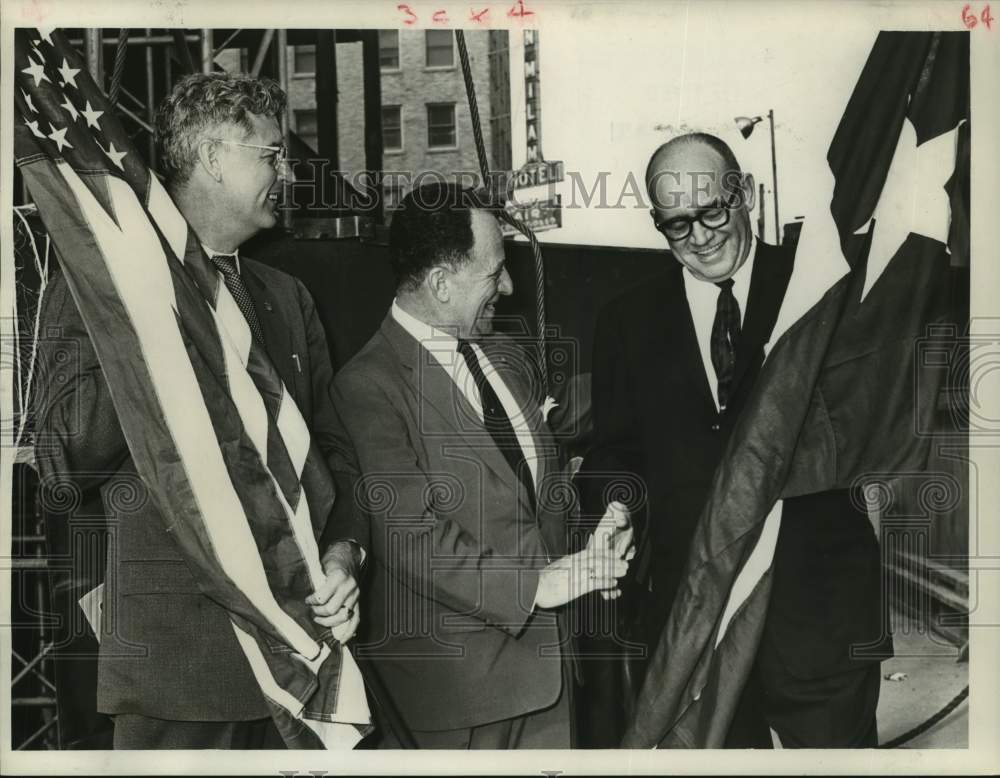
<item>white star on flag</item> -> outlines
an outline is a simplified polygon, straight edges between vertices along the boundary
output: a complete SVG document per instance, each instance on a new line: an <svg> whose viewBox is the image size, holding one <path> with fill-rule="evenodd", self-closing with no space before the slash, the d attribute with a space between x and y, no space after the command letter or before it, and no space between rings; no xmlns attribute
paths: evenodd
<svg viewBox="0 0 1000 778"><path fill-rule="evenodd" d="M21 92L27 106L33 113L38 113L38 109L34 106L31 95L22 89Z"/></svg>
<svg viewBox="0 0 1000 778"><path fill-rule="evenodd" d="M97 120L105 112L94 110L91 105L88 99L85 109L80 112L86 119L88 126L95 129L100 129Z"/></svg>
<svg viewBox="0 0 1000 778"><path fill-rule="evenodd" d="M49 45L54 45L51 37L51 33L57 28L51 27L40 28L42 27L36 29L37 30L41 39L45 40Z"/></svg>
<svg viewBox="0 0 1000 778"><path fill-rule="evenodd" d="M875 229L868 258L863 300L909 234L915 233L947 244L951 216L949 199L944 187L954 172L958 127L918 146L916 131L908 116L904 121L888 175L873 215ZM870 227L870 221L854 234L865 234Z"/></svg>
<svg viewBox="0 0 1000 778"><path fill-rule="evenodd" d="M80 69L72 68L69 65L68 60L64 58L63 66L58 69L58 71L66 83L70 84L75 88L79 88L75 81L76 74L80 73Z"/></svg>
<svg viewBox="0 0 1000 778"><path fill-rule="evenodd" d="M115 149L113 142L109 142L109 149L105 150L98 141L98 145L117 167L124 171L124 167L121 161L127 154L127 152L120 152Z"/></svg>
<svg viewBox="0 0 1000 778"><path fill-rule="evenodd" d="M25 119L24 124L28 126L36 137L43 138L47 137L39 130L39 124L38 120L32 121Z"/></svg>
<svg viewBox="0 0 1000 778"><path fill-rule="evenodd" d="M43 80L52 83L48 76L44 73L44 65L36 63L29 56L29 61L32 65L27 68L23 68L21 72L27 73L35 79L35 85L36 87L40 85Z"/></svg>
<svg viewBox="0 0 1000 778"><path fill-rule="evenodd" d="M74 121L78 118L79 114L77 110L73 104L68 96L66 96L65 102L59 105L68 111Z"/></svg>
<svg viewBox="0 0 1000 778"><path fill-rule="evenodd" d="M74 148L69 142L64 139L68 128L66 127L59 130L56 130L55 126L50 123L50 127L52 131L47 137L54 141L57 145L57 151L61 153L64 146L71 149Z"/></svg>

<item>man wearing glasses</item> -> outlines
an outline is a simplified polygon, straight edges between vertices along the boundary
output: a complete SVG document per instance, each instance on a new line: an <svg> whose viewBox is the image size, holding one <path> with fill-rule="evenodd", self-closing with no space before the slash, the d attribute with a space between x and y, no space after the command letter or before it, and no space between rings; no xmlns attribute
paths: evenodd
<svg viewBox="0 0 1000 778"><path fill-rule="evenodd" d="M237 639L227 611L204 595L152 501L140 494L127 510L115 510L114 492L136 485L137 477L99 364L65 281L57 276L46 295L42 321L80 344L75 364L62 366L42 345L38 359L51 371L50 395L41 403L38 426L64 442L57 461L43 465L76 479L84 492L99 492L109 519L108 563L103 592L103 617L106 621L98 662L97 710L114 718L115 749L194 748L284 748L258 683ZM211 260L297 406L333 477L337 497L318 542L326 578L307 601L318 624L358 627L356 569L362 552L350 539L363 537L364 525L354 526L353 499L354 459L330 396L332 369L325 334L310 295L299 280L240 255L240 246L260 231L276 225L287 170L279 117L287 99L275 83L246 76L214 73L183 78L158 110L156 130L166 187L190 227L186 258L203 252ZM327 505L328 490L316 503Z"/></svg>
<svg viewBox="0 0 1000 778"><path fill-rule="evenodd" d="M619 469L640 474L647 489L644 531L636 561L636 585L644 601L632 634L652 652L658 641L681 581L691 539L727 440L756 380L792 272L793 252L761 242L750 229L755 186L752 175L743 173L731 149L715 136L696 132L674 138L654 151L645 173L653 223L671 249L662 275L607 305L598 318L593 359L593 409L596 443L589 459L604 472ZM771 605L755 670L729 733L729 747L770 747L769 725L785 747L862 747L876 744L875 713L879 687L879 664L851 658L850 646L872 643L881 637L879 548L866 514L854 506L847 492L830 492L787 500L775 557Z"/></svg>

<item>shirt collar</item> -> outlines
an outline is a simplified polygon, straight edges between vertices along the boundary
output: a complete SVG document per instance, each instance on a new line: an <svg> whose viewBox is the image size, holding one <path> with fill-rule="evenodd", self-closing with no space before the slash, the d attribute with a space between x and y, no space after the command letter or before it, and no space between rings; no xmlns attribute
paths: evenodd
<svg viewBox="0 0 1000 778"><path fill-rule="evenodd" d="M202 243L201 246L210 260L213 256L224 256L233 257L237 269L237 273L241 274L241 268L238 248L235 252L223 252L213 249L206 244Z"/></svg>
<svg viewBox="0 0 1000 778"><path fill-rule="evenodd" d="M458 340L452 335L420 320L398 306L398 298L393 300L391 308L391 314L397 323L429 351L436 355L442 352L457 352L458 346Z"/></svg>

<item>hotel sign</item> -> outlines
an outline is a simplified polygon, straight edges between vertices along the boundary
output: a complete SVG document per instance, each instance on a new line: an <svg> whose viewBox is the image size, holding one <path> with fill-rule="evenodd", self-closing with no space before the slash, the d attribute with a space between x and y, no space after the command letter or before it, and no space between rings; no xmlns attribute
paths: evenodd
<svg viewBox="0 0 1000 778"><path fill-rule="evenodd" d="M564 165L562 161L548 162L543 157L541 141L541 111L539 57L539 34L537 30L525 30L523 34L524 48L525 111L526 131L526 162L520 169L512 173L511 186L516 190L554 184L564 179ZM508 204L508 211L536 232L561 227L561 202L559 196L553 195L550 187L548 200L537 199L524 203ZM513 234L512 228L507 234Z"/></svg>
<svg viewBox="0 0 1000 778"><path fill-rule="evenodd" d="M564 179L564 163L560 161L528 163L512 174L513 189L522 189L559 182Z"/></svg>

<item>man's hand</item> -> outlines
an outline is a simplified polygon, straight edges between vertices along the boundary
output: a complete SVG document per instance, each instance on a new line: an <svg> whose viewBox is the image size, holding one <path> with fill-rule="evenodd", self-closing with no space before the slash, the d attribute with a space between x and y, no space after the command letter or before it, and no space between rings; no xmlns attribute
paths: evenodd
<svg viewBox="0 0 1000 778"><path fill-rule="evenodd" d="M621 503L617 501L612 501L588 542L588 549L600 548L629 563L634 557L636 552L634 537L634 531L628 509ZM620 595L620 590L601 590L601 596L606 600L614 599Z"/></svg>
<svg viewBox="0 0 1000 778"><path fill-rule="evenodd" d="M606 548L594 547L563 557L544 568L540 574L535 601L536 606L544 608L557 607L598 589L610 600L620 595L616 582L628 572L628 562L615 555L614 551Z"/></svg>
<svg viewBox="0 0 1000 778"><path fill-rule="evenodd" d="M314 621L324 626L333 628L336 639L345 642L352 637L359 623L358 600L360 593L356 579L358 567L360 563L357 545L343 540L331 546L323 556L322 562L325 578L311 595L305 601L312 609Z"/></svg>

